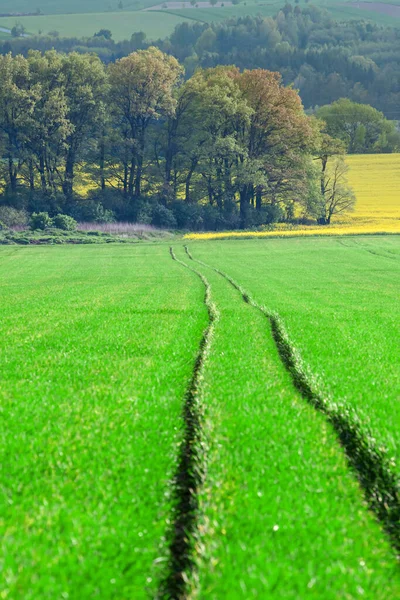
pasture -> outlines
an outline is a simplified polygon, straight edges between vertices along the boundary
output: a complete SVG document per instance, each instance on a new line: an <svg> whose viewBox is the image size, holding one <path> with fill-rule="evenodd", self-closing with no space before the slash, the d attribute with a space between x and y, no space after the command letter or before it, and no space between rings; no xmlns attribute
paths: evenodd
<svg viewBox="0 0 400 600"><path fill-rule="evenodd" d="M113 37L116 41L130 39L133 33L143 31L149 39L163 38L172 33L176 25L187 20L174 14L138 11L132 11L126 12L120 11L115 12L82 13L59 15L55 14L38 16L0 18L0 26L11 29L17 22L23 24L28 34L35 35L44 35L57 31L61 37L91 37L101 29L108 29L112 31Z"/></svg>
<svg viewBox="0 0 400 600"><path fill-rule="evenodd" d="M172 242L172 252L167 243L63 247L0 247L0 361L0 393L3 423L0 450L2 454L0 522L3 540L1 559L5 574L0 592L3 598L143 598L195 593L201 598L304 598L385 600L400 596L400 580L396 555L400 546L398 483L400 450L398 444L400 243L399 236L207 241Z"/></svg>

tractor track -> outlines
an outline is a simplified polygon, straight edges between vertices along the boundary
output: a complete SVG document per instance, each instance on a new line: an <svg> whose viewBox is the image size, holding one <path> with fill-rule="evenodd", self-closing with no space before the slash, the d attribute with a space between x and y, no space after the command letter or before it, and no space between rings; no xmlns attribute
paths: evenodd
<svg viewBox="0 0 400 600"><path fill-rule="evenodd" d="M334 404L319 391L305 367L300 356L290 340L280 316L257 303L242 286L221 270L193 257L186 245L185 252L191 260L213 270L223 277L241 294L243 301L261 312L269 321L273 337L282 362L290 375L294 386L305 400L317 410L322 413L334 429L345 452L348 464L357 477L368 505L375 515L388 535L392 546L399 557L400 551L400 485L398 477L394 472L391 460L386 449L379 446L374 438L365 431L356 414L348 408Z"/></svg>
<svg viewBox="0 0 400 600"><path fill-rule="evenodd" d="M196 274L201 280L205 288L204 302L208 312L208 324L203 333L190 382L185 395L183 410L184 433L179 452L178 462L173 484L174 508L171 529L169 533L169 558L166 573L160 584L157 597L161 599L184 600L190 597L193 584L195 567L194 552L194 542L196 538L198 523L198 491L204 479L206 452L203 431L201 402L199 398L199 389L201 382L204 365L210 350L215 324L219 316L216 308L211 299L211 288L206 278L198 271L177 258L171 246L170 251L171 258L182 266Z"/></svg>

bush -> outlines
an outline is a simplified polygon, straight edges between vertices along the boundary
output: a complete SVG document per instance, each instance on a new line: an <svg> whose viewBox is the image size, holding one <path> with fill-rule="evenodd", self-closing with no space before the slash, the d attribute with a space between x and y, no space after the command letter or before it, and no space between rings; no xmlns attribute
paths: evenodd
<svg viewBox="0 0 400 600"><path fill-rule="evenodd" d="M47 212L42 212L38 213L32 213L30 223L30 227L33 231L36 230L44 230L52 226L52 220Z"/></svg>
<svg viewBox="0 0 400 600"><path fill-rule="evenodd" d="M202 230L204 226L203 207L196 204L188 204L182 201L173 203L172 210L175 216L178 228L183 229L189 229L193 231Z"/></svg>
<svg viewBox="0 0 400 600"><path fill-rule="evenodd" d="M56 228L56 229L60 229L66 231L72 231L76 230L77 225L77 221L71 216L62 214L57 214L52 220L52 226Z"/></svg>
<svg viewBox="0 0 400 600"><path fill-rule="evenodd" d="M175 228L177 226L177 222L174 213L161 204L159 204L154 206L153 211L152 218L152 222L151 224L157 227L171 229Z"/></svg>
<svg viewBox="0 0 400 600"><path fill-rule="evenodd" d="M19 210L15 208L8 206L0 206L0 220L5 226L10 227L25 227L28 223L29 218L28 213L24 210Z"/></svg>
<svg viewBox="0 0 400 600"><path fill-rule="evenodd" d="M99 223L111 223L115 222L115 215L113 211L105 208L101 203L91 200L87 201L78 201L72 206L70 211L72 216L78 221L82 222Z"/></svg>
<svg viewBox="0 0 400 600"><path fill-rule="evenodd" d="M48 212L51 217L57 214L66 212L65 205L65 198L63 194L59 193L49 193L35 192L31 194L27 200L27 208L30 213Z"/></svg>
<svg viewBox="0 0 400 600"><path fill-rule="evenodd" d="M0 231L4 231L8 229L8 228L1 220L0 222Z"/></svg>
<svg viewBox="0 0 400 600"><path fill-rule="evenodd" d="M147 225L151 225L153 221L153 213L154 207L149 203L143 202L138 209L137 215L135 220L139 223Z"/></svg>

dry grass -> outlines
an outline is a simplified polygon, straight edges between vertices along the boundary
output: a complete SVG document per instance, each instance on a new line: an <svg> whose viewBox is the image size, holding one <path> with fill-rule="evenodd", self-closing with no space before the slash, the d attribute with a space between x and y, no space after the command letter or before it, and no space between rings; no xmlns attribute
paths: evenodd
<svg viewBox="0 0 400 600"><path fill-rule="evenodd" d="M162 231L150 225L138 223L127 223L123 222L105 223L83 222L78 224L78 230L85 231L99 231L105 233L120 235L135 235L143 233L151 233L158 234Z"/></svg>

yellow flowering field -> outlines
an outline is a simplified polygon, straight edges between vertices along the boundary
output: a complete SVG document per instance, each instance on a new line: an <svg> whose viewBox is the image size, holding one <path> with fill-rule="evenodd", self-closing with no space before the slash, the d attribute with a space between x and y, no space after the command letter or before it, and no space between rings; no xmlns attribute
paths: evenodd
<svg viewBox="0 0 400 600"><path fill-rule="evenodd" d="M358 234L400 233L400 154L378 154L374 155L353 155L346 157L349 165L349 182L355 192L357 200L355 211L345 216L333 218L333 223L328 226L296 226L278 225L274 230L262 231L243 231L225 232L191 233L184 237L191 239L215 239L227 237L266 237L310 235L335 235Z"/></svg>

